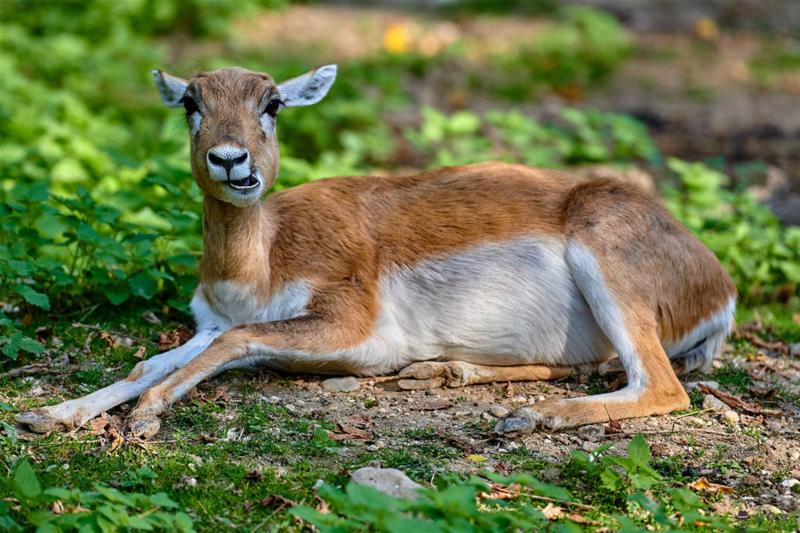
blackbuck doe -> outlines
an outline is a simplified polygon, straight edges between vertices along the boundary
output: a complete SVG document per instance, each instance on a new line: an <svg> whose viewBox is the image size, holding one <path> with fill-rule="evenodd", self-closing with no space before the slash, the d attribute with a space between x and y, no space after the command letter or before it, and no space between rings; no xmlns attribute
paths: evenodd
<svg viewBox="0 0 800 533"><path fill-rule="evenodd" d="M191 137L191 164L195 180L204 193L204 245L199 284L191 305L197 322L197 334L183 346L139 363L126 379L84 397L22 414L18 421L37 432L78 427L104 411L141 396L130 416L129 432L144 439L157 433L164 410L204 379L229 369L264 365L279 371L368 376L398 372L402 389L565 377L583 365L600 363L616 353L627 375L627 386L614 392L578 398L543 401L517 411L497 425L500 432L529 431L539 426L552 429L669 412L689 407L689 400L675 373L708 365L731 330L736 288L714 256L647 194L630 185L606 179L580 179L566 173L495 162L440 169L415 175L392 177L346 177L316 181L261 198L279 174L276 117L284 107L313 105L324 97L336 77L336 66L328 65L277 85L269 75L233 68L198 73L189 82L156 70L153 74L163 101L170 107L184 106Z"/></svg>

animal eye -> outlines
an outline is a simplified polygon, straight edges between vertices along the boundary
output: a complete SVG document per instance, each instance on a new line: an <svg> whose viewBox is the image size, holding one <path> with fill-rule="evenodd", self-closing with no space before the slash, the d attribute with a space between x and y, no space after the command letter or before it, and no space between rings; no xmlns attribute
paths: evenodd
<svg viewBox="0 0 800 533"><path fill-rule="evenodd" d="M185 109L187 116L190 116L195 113L199 112L199 108L197 104L193 98L187 96L183 96L182 103Z"/></svg>
<svg viewBox="0 0 800 533"><path fill-rule="evenodd" d="M282 103L281 99L271 99L267 104L265 108L264 112L272 117L275 117Z"/></svg>

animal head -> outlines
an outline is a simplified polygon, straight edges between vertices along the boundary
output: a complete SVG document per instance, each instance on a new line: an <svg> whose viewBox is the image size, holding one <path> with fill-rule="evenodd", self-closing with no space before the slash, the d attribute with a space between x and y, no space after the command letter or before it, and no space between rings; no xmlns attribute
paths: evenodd
<svg viewBox="0 0 800 533"><path fill-rule="evenodd" d="M237 206L246 206L258 201L262 193L270 188L276 179L279 166L279 158L276 134L276 122L279 112L286 107L311 105L321 100L327 93L336 78L336 65L327 65L278 84L268 75L239 68L231 68L199 73L187 81L156 69L152 74L163 101L168 107L184 107L191 137L191 166L196 181L204 193Z"/></svg>

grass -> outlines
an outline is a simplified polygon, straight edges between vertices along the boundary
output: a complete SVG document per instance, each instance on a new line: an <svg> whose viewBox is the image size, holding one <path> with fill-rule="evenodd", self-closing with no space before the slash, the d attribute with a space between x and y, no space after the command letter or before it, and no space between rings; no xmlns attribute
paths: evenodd
<svg viewBox="0 0 800 533"><path fill-rule="evenodd" d="M374 463L399 469L422 483L446 484L456 476L452 465L462 465L465 472L478 470L484 466L466 461L468 451L435 427L408 428L393 436L380 435L385 447L368 446L360 442L334 442L326 432L334 428L334 414L316 411L305 415L269 399L259 391L260 377L234 372L219 381L202 386L200 393L175 405L155 441L144 446L128 444L111 453L89 432L35 436L28 440L0 436L0 469L9 473L19 457L28 456L45 486L66 486L88 490L96 483L147 494L164 491L192 517L200 531L232 527L278 531L299 529L296 519L272 496L279 495L299 504L317 505L315 486L320 479L333 486L343 486L352 470ZM70 355L70 363L81 365L81 370L38 377L0 381L0 401L13 409L0 411L0 421L10 425L17 410L82 394L122 378L137 361L134 355L138 346L145 346L148 355L157 352L157 334L186 324L170 319L157 326L142 321L143 308L131 307L117 316L88 316L84 323L99 323L101 330L123 333L137 339L132 346L111 346L93 329L74 327L69 319L50 324L51 335L60 339L61 347L54 352ZM602 489L574 459L562 462L521 444L492 453L492 466L508 472L525 472L569 488L577 499L596 508L586 515L601 523L614 524L610 517L626 505L624 494ZM689 445L686 453L654 460L654 469L677 487L697 478L702 468L715 470L717 476L744 475L748 467L729 457L724 444L711 449ZM732 393L742 393L753 383L747 371L727 363L711 376ZM490 433L491 423L479 418L452 429L453 435L480 440ZM756 518L747 523L777 529L789 527L788 517ZM216 386L235 388L235 399L214 399ZM741 433L756 449L764 443L763 434ZM361 401L366 411L380 407L380 400ZM599 391L602 383L593 377L588 386L590 392ZM291 387L289 378L278 378L277 385ZM45 386L44 394L32 397L36 386ZM787 324L777 321L774 327L780 332ZM83 352L89 338L90 353Z"/></svg>

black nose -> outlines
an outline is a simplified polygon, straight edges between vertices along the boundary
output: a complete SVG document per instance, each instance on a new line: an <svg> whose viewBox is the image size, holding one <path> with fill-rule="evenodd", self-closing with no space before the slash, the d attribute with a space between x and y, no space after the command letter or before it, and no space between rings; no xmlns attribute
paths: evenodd
<svg viewBox="0 0 800 533"><path fill-rule="evenodd" d="M213 164L224 168L229 175L233 167L246 162L248 155L246 152L236 157L221 157L213 153L209 152L208 157L208 161Z"/></svg>

